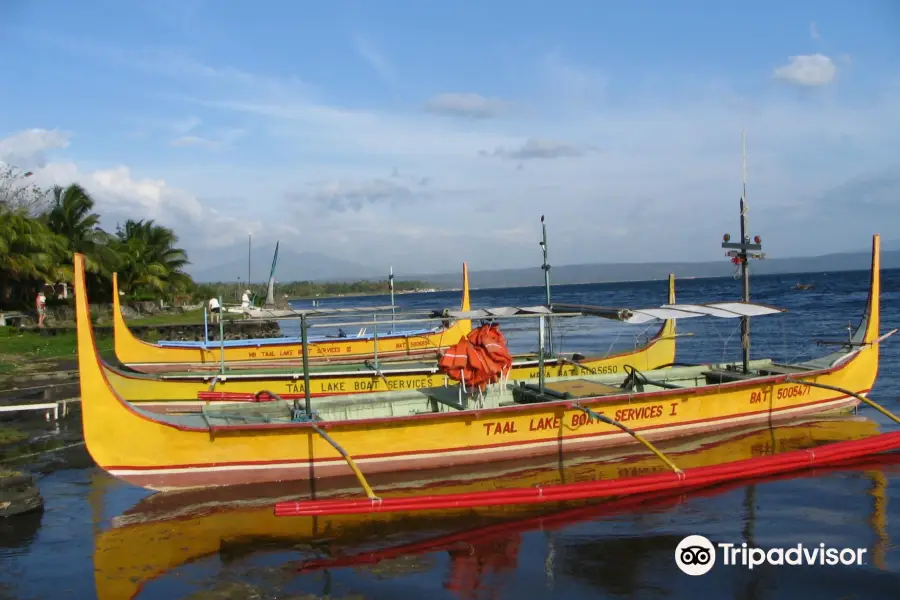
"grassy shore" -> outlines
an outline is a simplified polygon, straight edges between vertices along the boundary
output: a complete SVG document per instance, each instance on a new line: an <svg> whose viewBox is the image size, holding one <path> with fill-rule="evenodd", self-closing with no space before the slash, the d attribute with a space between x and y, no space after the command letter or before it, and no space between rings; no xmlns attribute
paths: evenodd
<svg viewBox="0 0 900 600"><path fill-rule="evenodd" d="M0 374L19 374L49 370L53 370L60 361L77 358L77 337L74 332L48 336L43 336L36 332L21 332L15 327L0 328ZM104 357L113 357L113 339L111 335L98 335L96 341L99 350Z"/></svg>
<svg viewBox="0 0 900 600"><path fill-rule="evenodd" d="M77 358L77 336L74 331L43 336L39 331L22 331L13 327L0 327L0 375L23 374L41 371L54 370L59 362ZM139 326L180 325L203 325L203 309L183 313L163 314L131 319L127 321L129 325ZM114 359L113 338L111 334L95 330L98 349L104 358ZM242 315L232 314L224 314L225 321L240 319ZM155 336L150 334L147 341L156 341ZM73 327L74 323L61 323L60 325ZM219 325L210 324L211 330Z"/></svg>
<svg viewBox="0 0 900 600"><path fill-rule="evenodd" d="M54 369L59 362L77 358L77 336L75 332L58 333L54 335L43 335L37 331L22 331L13 327L1 327L0 332L0 375L9 374L20 374ZM166 324L179 325L203 324L203 310L175 314L158 315L129 320L130 325L162 325ZM114 358L113 338L111 334L97 331L96 336L97 347L104 358Z"/></svg>

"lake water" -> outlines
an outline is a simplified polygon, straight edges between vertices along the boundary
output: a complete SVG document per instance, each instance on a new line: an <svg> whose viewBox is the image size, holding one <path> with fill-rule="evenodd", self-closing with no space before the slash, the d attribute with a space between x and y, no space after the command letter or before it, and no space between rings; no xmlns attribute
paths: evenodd
<svg viewBox="0 0 900 600"><path fill-rule="evenodd" d="M418 514L319 518L274 518L271 497L290 498L291 489L257 490L248 496L202 495L187 500L157 495L115 480L95 468L82 448L74 448L43 462L39 483L46 505L44 513L0 523L0 598L309 598L313 597L409 599L420 598L598 598L868 599L900 597L900 469L896 456L850 471L813 473L660 499L637 506L621 503L590 503ZM868 272L755 277L752 281L753 300L789 309L785 314L752 320L753 356L793 361L829 352L814 339L845 337L849 323L856 325L866 302ZM855 418L806 421L772 430L758 429L676 444L669 451L684 465L733 459L898 429L875 411L864 407ZM716 566L702 578L685 575L676 566L673 553L681 538L696 533L715 541L768 548L797 546L866 549L862 566ZM556 350L596 352L619 351L641 343L656 327L620 325L596 318L555 325ZM737 320L690 319L679 323L678 362L735 360L741 355ZM665 302L666 281L632 283L554 287L554 301L641 308ZM592 477L600 473L637 474L661 469L652 457L640 456L615 463L599 461L567 465L529 465L513 475L524 484ZM871 398L898 411L900 336L882 346L880 375ZM739 300L740 283L730 279L677 280L678 302ZM543 287L503 290L472 290L473 307L525 306L543 303ZM883 271L882 332L900 326L900 271ZM459 292L399 295L396 303L407 308L456 308ZM538 344L532 325L502 325L514 351L534 350ZM491 487L491 472L458 473L455 487ZM385 297L326 300L323 306L388 304ZM77 418L62 421L58 435L75 435L80 427ZM794 291L797 281L816 284L813 290ZM295 324L282 325L289 334Z"/></svg>

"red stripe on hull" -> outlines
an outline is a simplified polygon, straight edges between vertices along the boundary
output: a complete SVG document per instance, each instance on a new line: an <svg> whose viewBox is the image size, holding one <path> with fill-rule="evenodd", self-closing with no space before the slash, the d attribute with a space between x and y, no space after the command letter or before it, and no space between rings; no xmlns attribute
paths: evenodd
<svg viewBox="0 0 900 600"><path fill-rule="evenodd" d="M137 472L130 467L107 467L114 476L138 486L161 490L181 489L244 484L258 484L352 476L350 469L341 458L310 462L299 460L292 464L262 463L239 465L224 465L217 471L215 465L186 468L183 472L167 473ZM387 456L380 460L376 457L354 457L363 474L372 474L441 468L554 454L561 451L560 443L549 443L535 447L527 447L535 441L496 446L487 451L482 448L436 451ZM644 437L651 440L663 440L739 428L766 422L781 422L812 415L851 409L859 405L859 401L851 397L844 397L776 411L747 414L690 423L639 429ZM639 446L627 433L608 432L599 434L563 440L563 451L603 450L618 445ZM123 474L119 469L131 471Z"/></svg>

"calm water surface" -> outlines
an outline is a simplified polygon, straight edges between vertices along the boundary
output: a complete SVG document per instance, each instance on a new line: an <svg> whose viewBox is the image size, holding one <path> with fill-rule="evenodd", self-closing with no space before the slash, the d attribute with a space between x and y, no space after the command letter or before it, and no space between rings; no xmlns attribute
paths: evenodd
<svg viewBox="0 0 900 600"><path fill-rule="evenodd" d="M290 498L291 489L265 489L227 496L166 497L121 483L94 468L81 448L55 456L57 464L38 480L47 505L44 513L0 523L0 598L354 598L572 598L897 599L900 593L900 462L895 458L850 471L817 473L649 501L641 505L591 503L420 514L317 518L274 518L270 509L275 497ZM786 314L752 320L753 356L797 361L829 351L813 340L846 336L848 323L857 324L866 300L868 272L756 277L753 282L753 300L787 308ZM746 457L893 430L895 426L869 408L854 417L796 423L773 430L759 429L670 444L669 452L684 466ZM768 548L798 545L866 548L862 566L766 567L748 568L718 565L701 578L683 575L674 562L675 545L689 534L703 534L712 540ZM554 344L563 351L617 352L643 342L655 329L583 319L556 326ZM689 362L739 358L738 321L693 319L679 323L678 361ZM555 464L532 464L505 475L525 484L650 472L662 468L649 456ZM555 286L554 301L645 308L665 302L665 281L607 285ZM738 300L740 283L731 279L678 280L678 302ZM879 378L871 397L898 410L900 337L883 345ZM543 301L542 287L510 290L473 290L473 306L535 305ZM900 326L900 271L883 271L882 332ZM398 304L414 308L452 307L460 301L456 292L398 296ZM515 352L536 349L536 333L513 324L502 326ZM473 471L457 475L453 489L489 489L496 474ZM386 304L381 297L327 301L334 305ZM797 280L816 284L810 292L791 289ZM79 430L77 418L62 422L62 429Z"/></svg>

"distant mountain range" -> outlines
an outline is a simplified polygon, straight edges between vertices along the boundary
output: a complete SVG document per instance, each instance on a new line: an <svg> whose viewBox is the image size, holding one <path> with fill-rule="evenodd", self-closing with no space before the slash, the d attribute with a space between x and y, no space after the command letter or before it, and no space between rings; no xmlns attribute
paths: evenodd
<svg viewBox="0 0 900 600"><path fill-rule="evenodd" d="M723 255L722 260L703 262L623 263L564 265L552 265L551 281L554 285L664 279L672 272L680 278L729 276L734 272L732 264ZM297 253L281 246L275 276L280 282L301 281L344 281L385 279L387 275L378 269L312 252ZM752 266L754 274L773 274L865 270L870 267L871 251L859 251L810 257L778 258L754 261ZM470 271L470 286L478 288L517 287L543 284L543 272L540 267L525 268ZM216 252L216 256L231 259L215 267L187 271L199 282L247 280L247 250L246 246ZM252 276L256 283L267 281L275 245L262 244L252 252ZM403 280L420 280L437 288L457 288L461 286L461 272L433 274L403 274ZM882 243L882 268L900 268L900 240L891 240Z"/></svg>
<svg viewBox="0 0 900 600"><path fill-rule="evenodd" d="M338 281L386 278L386 273L380 273L377 269L313 252L296 252L287 248L281 243L275 274L276 279L280 282L305 281ZM231 247L214 251L192 252L190 256L192 263L217 265L211 267L189 266L187 270L196 282L235 282L239 279L245 283L248 278L248 247L244 245ZM252 281L258 284L268 281L275 247L275 243L260 243L258 247L253 245L250 255L250 274Z"/></svg>
<svg viewBox="0 0 900 600"><path fill-rule="evenodd" d="M682 279L692 277L719 277L733 275L734 267L724 255L722 260L713 262L619 263L551 266L551 283L555 285L650 280L665 279L670 272ZM751 265L752 273L757 275L866 270L871 266L871 251L861 252L837 253L813 257L779 258L752 261ZM470 285L474 288L494 288L542 285L544 280L541 267L483 271L471 271L469 275ZM414 276L409 278L423 280L436 287L456 288L460 286L460 273L424 276ZM886 244L882 244L881 265L883 269L900 268L900 250L885 250ZM892 247L899 247L900 243L893 243Z"/></svg>

